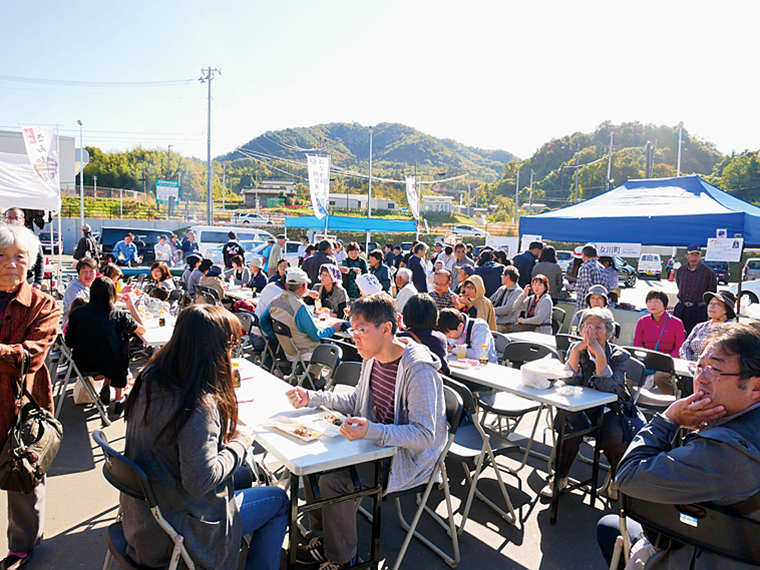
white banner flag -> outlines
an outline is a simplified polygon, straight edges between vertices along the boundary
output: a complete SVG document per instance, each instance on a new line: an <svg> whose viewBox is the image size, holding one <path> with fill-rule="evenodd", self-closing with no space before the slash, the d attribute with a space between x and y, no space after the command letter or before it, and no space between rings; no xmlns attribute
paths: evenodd
<svg viewBox="0 0 760 570"><path fill-rule="evenodd" d="M330 156L308 156L308 164L309 182L312 205L315 215L318 219L322 219L327 215L328 211L329 182L330 174Z"/></svg>
<svg viewBox="0 0 760 570"><path fill-rule="evenodd" d="M405 177L406 183L406 190L408 202L410 209L414 215L415 219L419 219L419 198L418 194L416 190L416 182L415 177Z"/></svg>
<svg viewBox="0 0 760 570"><path fill-rule="evenodd" d="M53 128L33 127L23 127L23 136L28 158L42 185L52 193L60 193L58 153L55 134Z"/></svg>

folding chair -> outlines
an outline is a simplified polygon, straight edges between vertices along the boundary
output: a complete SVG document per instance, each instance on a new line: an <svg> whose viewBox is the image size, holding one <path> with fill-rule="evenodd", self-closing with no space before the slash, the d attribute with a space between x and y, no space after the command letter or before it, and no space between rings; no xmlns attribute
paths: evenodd
<svg viewBox="0 0 760 570"><path fill-rule="evenodd" d="M555 338L557 350L563 362L565 362L567 357L567 353L574 342L582 340L582 337L574 335L563 333L555 333Z"/></svg>
<svg viewBox="0 0 760 570"><path fill-rule="evenodd" d="M503 365L504 359L504 352L507 346L512 341L505 334L494 331L492 331L492 337L494 341L494 349L498 356L498 363Z"/></svg>
<svg viewBox="0 0 760 570"><path fill-rule="evenodd" d="M620 492L619 499L619 510L621 531L627 560L630 552L630 539L626 524L627 516L649 529L682 543L736 562L756 566L760 566L760 523L745 516L745 511L727 506L720 506L710 503L702 503L685 505L661 504L627 496ZM750 499L754 499L757 507L757 495ZM731 567L727 562L725 567Z"/></svg>
<svg viewBox="0 0 760 570"><path fill-rule="evenodd" d="M101 401L99 395L92 384L91 377L83 375L78 368L68 347L67 348L62 340L60 344L61 355L59 366L63 365L68 367L63 380L60 382L58 398L55 408L55 417L58 418L62 408L69 382L73 372L75 378L80 380L91 399L94 406L100 415L103 426L108 426L112 423L109 418L107 409Z"/></svg>
<svg viewBox="0 0 760 570"><path fill-rule="evenodd" d="M551 321L552 327L552 334L557 335L562 328L566 316L566 312L564 309L555 306L552 310L552 317Z"/></svg>
<svg viewBox="0 0 760 570"><path fill-rule="evenodd" d="M274 370L276 363L275 351L273 350L268 338L264 335L260 329L259 317L254 313L247 313L251 315L252 321L252 325L250 332L251 342L253 343L252 336L258 336L264 341L264 346L263 350L254 352L254 362L259 364L262 368L266 368L265 364L267 358L271 358L272 363L269 367L270 372ZM259 331L260 335L256 335L255 331Z"/></svg>
<svg viewBox="0 0 760 570"><path fill-rule="evenodd" d="M210 287L199 285L195 285L196 293L200 293L203 298L205 303L217 306L222 306L221 300L217 291Z"/></svg>
<svg viewBox="0 0 760 570"><path fill-rule="evenodd" d="M448 438L426 485L421 485L411 489L385 495L384 501L394 501L395 505L402 527L407 533L392 570L398 570L413 537L418 539L440 557L452 568L456 567L460 560L457 528L454 519L448 477L446 470L445 461L447 454L453 443L463 415L463 406L462 399L456 391L447 386L443 386L447 421L449 429ZM423 512L427 512L446 532L452 541L453 556L449 555L415 529ZM436 483L439 472L441 473L445 501L447 509L447 520L442 519L435 511L426 505L433 487ZM410 494L417 494L417 509L411 523L407 522L403 515L400 498ZM362 513L371 521L373 516L362 508Z"/></svg>
<svg viewBox="0 0 760 570"><path fill-rule="evenodd" d="M518 448L516 444L511 442L497 432L481 425L477 418L477 409L471 391L463 384L447 377L443 377L444 384L458 393L463 402L464 412L471 412L472 422L458 427L454 441L449 451L449 455L461 461L465 474L470 485L470 489L462 515L462 520L456 533L461 534L468 518L474 496L476 496L492 508L510 524L516 525L518 519L501 476L500 467L496 461L496 456L505 454ZM481 473L490 464L496 475L497 482L508 510L507 513L477 489L478 480ZM470 465L474 461L474 473Z"/></svg>
<svg viewBox="0 0 760 570"><path fill-rule="evenodd" d="M111 448L105 435L101 430L96 430L91 437L101 449L106 457L103 466L103 473L107 481L122 493L134 498L146 501L154 518L158 524L169 536L174 543L174 548L168 570L177 570L181 557L188 570L195 570L195 565L183 543L184 539L163 517L155 495L145 472L136 464ZM108 526L107 537L108 548L103 570L109 570L114 559L125 570L143 570L144 567L137 564L127 554L127 542L125 537L120 512L118 521Z"/></svg>
<svg viewBox="0 0 760 570"><path fill-rule="evenodd" d="M335 392L352 391L358 385L360 378L362 364L358 362L347 362L343 361L338 366L334 373L331 381L325 390L331 390Z"/></svg>
<svg viewBox="0 0 760 570"><path fill-rule="evenodd" d="M342 348L333 344L320 344L315 349L312 354L308 367L305 372L297 382L300 387L307 379L313 390L318 390L319 378L324 378L325 390L329 384L342 356Z"/></svg>
<svg viewBox="0 0 760 570"><path fill-rule="evenodd" d="M280 344L278 355L281 350L284 359L290 364L291 368L290 374L285 379L290 382L298 380L298 372L299 368L305 372L308 367L300 352L293 341L291 332L289 327L276 320L271 319L272 326L275 334ZM284 343L289 343L296 355L296 360L292 361L288 358L283 347ZM279 365L276 366L280 369Z"/></svg>
<svg viewBox="0 0 760 570"><path fill-rule="evenodd" d="M341 361L344 362L362 362L363 360L359 354L356 346L348 342L334 338L330 338L329 341L330 343L340 347L342 349L343 355Z"/></svg>
<svg viewBox="0 0 760 570"><path fill-rule="evenodd" d="M243 330L243 334L240 341L233 351L234 357L242 357L246 346L251 347L250 335L253 324L253 314L246 311L239 311L234 313L240 321Z"/></svg>
<svg viewBox="0 0 760 570"><path fill-rule="evenodd" d="M513 341L505 347L504 358L504 363L510 362L513 368L520 368L524 362L528 362L542 358L549 355L561 361L556 350L546 345L538 343L523 341Z"/></svg>
<svg viewBox="0 0 760 570"><path fill-rule="evenodd" d="M672 356L651 350L635 347L622 347L634 358L640 361L646 369L665 372L669 374L675 395L667 395L640 387L636 396L637 403L642 409L650 412L650 415L663 410L680 397L678 387L675 381L675 370Z"/></svg>

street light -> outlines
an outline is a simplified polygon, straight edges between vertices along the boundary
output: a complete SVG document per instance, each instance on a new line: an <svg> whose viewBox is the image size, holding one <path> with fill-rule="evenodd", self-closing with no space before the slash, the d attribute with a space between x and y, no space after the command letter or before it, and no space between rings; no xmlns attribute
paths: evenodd
<svg viewBox="0 0 760 570"><path fill-rule="evenodd" d="M680 177L681 163L682 139L682 132L684 123L680 121L679 126L678 152L677 167L677 177Z"/></svg>
<svg viewBox="0 0 760 570"><path fill-rule="evenodd" d="M83 184L84 168L84 158L83 135L83 124L81 120L77 120L77 123L80 127L80 227L82 227L84 223L84 188Z"/></svg>

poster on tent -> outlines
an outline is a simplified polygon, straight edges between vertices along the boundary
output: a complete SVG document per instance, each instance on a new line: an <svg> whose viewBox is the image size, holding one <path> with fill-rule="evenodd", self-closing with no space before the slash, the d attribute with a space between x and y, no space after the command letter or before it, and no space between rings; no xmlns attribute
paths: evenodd
<svg viewBox="0 0 760 570"><path fill-rule="evenodd" d="M319 219L324 218L328 212L327 208L328 204L330 167L330 156L308 156L308 165L309 183L312 205L315 215Z"/></svg>
<svg viewBox="0 0 760 570"><path fill-rule="evenodd" d="M542 235L538 235L524 234L521 238L520 247L520 251L523 252L528 251L530 243L535 241L540 242L542 241Z"/></svg>
<svg viewBox="0 0 760 570"><path fill-rule="evenodd" d="M708 238L707 243L707 251L705 257L705 261L740 262L743 249L743 238Z"/></svg>
<svg viewBox="0 0 760 570"><path fill-rule="evenodd" d="M406 185L406 190L407 198L410 209L414 215L415 219L419 219L419 196L416 189L416 181L415 177L405 177Z"/></svg>
<svg viewBox="0 0 760 570"><path fill-rule="evenodd" d="M595 245L599 257L606 256L617 256L625 258L638 258L641 254L641 243L625 243L603 242L596 242Z"/></svg>
<svg viewBox="0 0 760 570"><path fill-rule="evenodd" d="M53 128L32 127L23 129L22 134L25 142L26 154L0 152L0 203L11 204L15 207L53 211L59 211L61 207L59 165L57 142Z"/></svg>

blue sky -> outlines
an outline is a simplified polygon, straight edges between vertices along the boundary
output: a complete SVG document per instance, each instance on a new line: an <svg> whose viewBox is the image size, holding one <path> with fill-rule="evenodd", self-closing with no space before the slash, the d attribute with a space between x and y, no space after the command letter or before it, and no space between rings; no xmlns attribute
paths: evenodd
<svg viewBox="0 0 760 570"><path fill-rule="evenodd" d="M206 158L206 86L196 81L169 86L92 85L101 82L132 83L199 79L201 67L218 67L223 73L213 81L212 156L222 154L269 130L342 121L404 123L429 134L484 148L500 148L526 158L549 139L579 131L588 133L605 120L677 125L680 120L692 134L715 143L721 152L760 150L760 115L755 109L760 83L755 66L759 52L760 2L644 1L630 2L563 1L343 1L223 2L131 0L125 2L65 1L15 2L0 0L4 25L0 40L0 129L18 129L20 125L57 124L64 134L80 136L76 120L83 120L84 143L106 149L128 149L140 144ZM6 77L87 82L86 86L18 82Z"/></svg>

